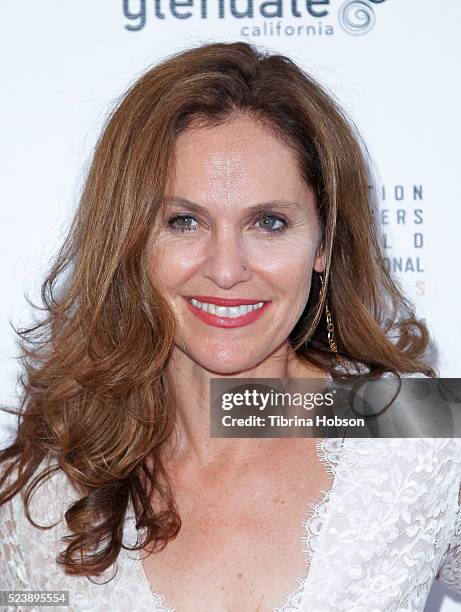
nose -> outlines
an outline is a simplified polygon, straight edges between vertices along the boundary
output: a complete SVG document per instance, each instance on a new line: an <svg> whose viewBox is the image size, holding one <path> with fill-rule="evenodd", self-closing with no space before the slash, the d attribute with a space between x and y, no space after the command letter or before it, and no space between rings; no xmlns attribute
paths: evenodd
<svg viewBox="0 0 461 612"><path fill-rule="evenodd" d="M203 275L214 282L215 284L224 289L232 288L236 284L242 281L248 280L251 276L250 265L246 258L246 254L244 246L244 240L240 232L235 228L219 228L210 237L207 247L207 253L205 261L203 265Z"/></svg>

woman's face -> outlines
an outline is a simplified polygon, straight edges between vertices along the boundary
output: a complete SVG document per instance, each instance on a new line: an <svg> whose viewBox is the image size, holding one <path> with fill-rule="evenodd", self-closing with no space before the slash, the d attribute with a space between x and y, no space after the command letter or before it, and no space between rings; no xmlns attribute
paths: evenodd
<svg viewBox="0 0 461 612"><path fill-rule="evenodd" d="M246 371L287 347L287 339L301 315L309 297L312 270L322 271L324 267L323 253L318 252L322 233L316 215L314 194L302 178L293 152L252 119L238 117L220 127L189 129L178 138L176 146L176 172L172 200L167 201L164 219L158 221L150 249L149 270L152 280L171 304L178 320L178 333L175 341L176 349L207 370L219 374L231 374ZM216 310L220 298L236 299L238 304L247 305L264 302L264 308L253 310L244 307Z"/></svg>

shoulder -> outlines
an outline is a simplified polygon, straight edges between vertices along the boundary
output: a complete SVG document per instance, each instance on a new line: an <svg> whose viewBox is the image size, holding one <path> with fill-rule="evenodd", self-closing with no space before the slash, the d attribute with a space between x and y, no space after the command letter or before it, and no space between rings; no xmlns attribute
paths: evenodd
<svg viewBox="0 0 461 612"><path fill-rule="evenodd" d="M65 473L54 464L50 459L45 462L42 462L32 478L25 486L8 501L0 506L0 524L8 524L8 530L4 535L12 545L24 547L26 542L28 550L33 547L36 552L45 558L49 557L50 547L54 547L57 541L64 534L65 518L65 513L74 500L78 498ZM50 467L56 469L50 476L39 482L32 492L26 505L26 496L30 483L46 469ZM15 468L8 478L7 483L13 482L17 476L17 469Z"/></svg>
<svg viewBox="0 0 461 612"><path fill-rule="evenodd" d="M65 513L72 503L79 498L64 470L58 469L49 478L41 483L31 497L29 507L32 520L42 526L50 526L50 529L38 529L26 517L22 491L0 507L0 525L7 525L6 529L0 528L0 590L24 590L41 591L68 590L73 604L69 610L91 610L95 612L135 609L143 590L138 584L139 577L136 573L136 564L127 564L127 555L123 554L117 561L116 567L112 566L98 578L67 574L64 567L56 561L59 554L65 549L65 536L69 535L65 518ZM122 573L114 577L115 569L120 569ZM137 609L149 609L146 605ZM149 601L146 594L143 601ZM44 466L40 464L40 471Z"/></svg>
<svg viewBox="0 0 461 612"><path fill-rule="evenodd" d="M56 542L61 533L60 528L65 510L66 499L63 493L65 489L62 474L56 473L47 481L40 485L30 499L29 508L31 520L42 526L56 525L49 530L43 530L33 525L26 514L24 499L25 490L21 490L5 503L0 506L0 523L3 527L0 531L0 554L2 569L0 576L0 588L8 590L31 589L34 585L40 588L40 583L35 581L38 570L44 576L51 572L55 557ZM6 484L13 482L18 474L15 468L8 478Z"/></svg>
<svg viewBox="0 0 461 612"><path fill-rule="evenodd" d="M33 521L41 525L48 526L52 524L61 522L68 507L78 497L64 471L60 469L54 460L48 459L42 462L32 478L21 491L16 494L12 499L1 507L8 507L9 511L14 513L16 525L24 525L31 524L25 513L25 494L31 482L47 470L52 470L48 476L38 482L29 498L28 505L29 514ZM15 467L7 482L13 482L18 475Z"/></svg>

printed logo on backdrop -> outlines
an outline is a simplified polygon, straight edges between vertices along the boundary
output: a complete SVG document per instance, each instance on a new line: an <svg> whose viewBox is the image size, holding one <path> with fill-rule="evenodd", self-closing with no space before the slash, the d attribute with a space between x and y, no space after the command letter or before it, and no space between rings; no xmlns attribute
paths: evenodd
<svg viewBox="0 0 461 612"><path fill-rule="evenodd" d="M384 184L374 187L370 184L369 188L378 204L378 224L382 232L381 236L384 253L384 262L388 270L394 275L403 277L407 281L414 281L415 291L416 296L424 296L426 292L424 275L425 271L424 256L424 190L422 184Z"/></svg>
<svg viewBox="0 0 461 612"><path fill-rule="evenodd" d="M361 0L347 0L340 8L338 18L341 28L348 33L354 35L362 35L367 33L374 27L376 19L374 10L370 3L379 4L385 0L371 0L367 1Z"/></svg>
<svg viewBox="0 0 461 612"><path fill-rule="evenodd" d="M124 26L126 30L134 32L149 28L154 28L168 23L178 25L178 20L198 20L225 21L226 26L233 22L238 26L240 35L247 37L291 37L295 36L318 37L334 36L338 33L356 36L368 34L375 26L378 19L376 7L387 0L347 0L340 2L333 0L241 0L123 0L123 13L126 21Z"/></svg>

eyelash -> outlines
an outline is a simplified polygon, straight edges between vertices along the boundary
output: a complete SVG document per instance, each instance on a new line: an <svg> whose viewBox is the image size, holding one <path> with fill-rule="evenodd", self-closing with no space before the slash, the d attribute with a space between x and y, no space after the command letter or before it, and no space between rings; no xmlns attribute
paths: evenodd
<svg viewBox="0 0 461 612"><path fill-rule="evenodd" d="M173 231L182 232L182 233L194 231L198 228L189 228L183 227L179 228L174 226L175 221L179 219L192 219L196 221L195 217L193 215L183 214L178 214L168 219L167 224ZM269 213L262 213L257 220L258 220L264 217L273 217L276 221L280 221L284 224L282 227L273 229L261 229L262 232L268 234L274 234L282 232L286 230L288 226L287 221L277 215Z"/></svg>

